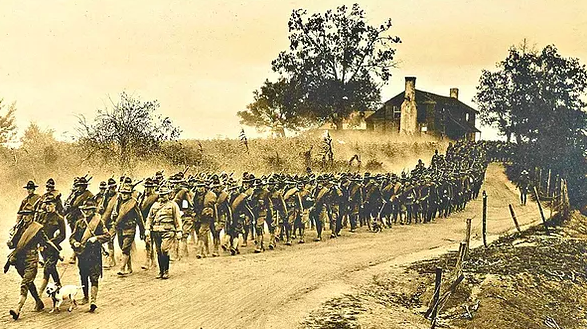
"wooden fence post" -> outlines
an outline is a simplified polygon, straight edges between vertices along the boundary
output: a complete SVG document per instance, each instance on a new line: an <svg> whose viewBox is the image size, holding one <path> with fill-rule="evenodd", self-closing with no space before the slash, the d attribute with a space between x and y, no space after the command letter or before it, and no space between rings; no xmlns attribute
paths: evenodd
<svg viewBox="0 0 587 329"><path fill-rule="evenodd" d="M466 248L464 258L467 259L468 259L470 247L470 242L472 223L472 219L470 218L469 217L466 221L467 225L466 232Z"/></svg>
<svg viewBox="0 0 587 329"><path fill-rule="evenodd" d="M538 204L538 206L542 220L544 226L547 234L549 234L549 230L546 221L543 211L542 205L541 205L539 196L536 187L533 188L537 204Z"/></svg>
<svg viewBox="0 0 587 329"><path fill-rule="evenodd" d="M483 243L485 248L487 248L487 199L487 195L485 189L483 192L483 210L482 225L482 229Z"/></svg>
<svg viewBox="0 0 587 329"><path fill-rule="evenodd" d="M547 186L546 193L546 197L548 197L552 194L550 192L551 182L551 169L549 169L548 172Z"/></svg>
<svg viewBox="0 0 587 329"><path fill-rule="evenodd" d="M516 228L519 233L521 233L521 228L520 230L519 224L516 217L513 207L510 203L509 206L510 213L514 222Z"/></svg>
<svg viewBox="0 0 587 329"><path fill-rule="evenodd" d="M542 168L539 169L538 180L538 191L542 190L541 189L542 177Z"/></svg>
<svg viewBox="0 0 587 329"><path fill-rule="evenodd" d="M437 267L436 270L435 284L435 288L432 301L425 315L425 317L431 319L433 324L435 323L435 319L437 315L438 303L440 295L440 292L442 280L442 268Z"/></svg>

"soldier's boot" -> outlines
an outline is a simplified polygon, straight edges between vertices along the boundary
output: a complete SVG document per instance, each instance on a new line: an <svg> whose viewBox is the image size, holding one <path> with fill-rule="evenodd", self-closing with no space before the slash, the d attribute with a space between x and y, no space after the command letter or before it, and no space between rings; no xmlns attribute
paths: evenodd
<svg viewBox="0 0 587 329"><path fill-rule="evenodd" d="M255 244L256 244L254 252L257 253L258 253L262 252L264 248L263 243L264 243L263 239L263 235L261 234L257 234L255 238Z"/></svg>
<svg viewBox="0 0 587 329"><path fill-rule="evenodd" d="M35 283L31 283L28 288L28 290L35 301L35 311L40 311L44 309L44 304L41 299L39 295L36 286L33 284Z"/></svg>
<svg viewBox="0 0 587 329"><path fill-rule="evenodd" d="M220 242L219 238L214 238L213 241L213 250L212 257L217 257L219 256Z"/></svg>
<svg viewBox="0 0 587 329"><path fill-rule="evenodd" d="M129 274L131 274L133 272L132 265L132 254L130 254L128 260L126 264L127 272Z"/></svg>
<svg viewBox="0 0 587 329"><path fill-rule="evenodd" d="M90 312L95 312L95 311L97 308L96 299L97 301L98 286L93 286L91 287L90 304Z"/></svg>
<svg viewBox="0 0 587 329"><path fill-rule="evenodd" d="M248 225L245 225L244 230L243 236L243 240L242 247L246 247L247 246L247 242L249 233Z"/></svg>
<svg viewBox="0 0 587 329"><path fill-rule="evenodd" d="M302 227L300 227L299 232L299 239L298 243L303 244L301 243L305 243L305 229Z"/></svg>
<svg viewBox="0 0 587 329"><path fill-rule="evenodd" d="M84 297L83 298L78 304L80 305L84 305L88 303L89 301L89 296L88 298L89 292L88 294L89 288L86 284L82 284L82 289Z"/></svg>
<svg viewBox="0 0 587 329"><path fill-rule="evenodd" d="M124 254L123 253L120 265L120 268L118 272L117 271L117 275L122 276L126 274L126 263L128 262L129 256Z"/></svg>
<svg viewBox="0 0 587 329"><path fill-rule="evenodd" d="M204 242L200 239L199 238L196 244L196 253L197 251L196 258L198 258L199 259L204 257L203 253L204 249Z"/></svg>
<svg viewBox="0 0 587 329"><path fill-rule="evenodd" d="M21 311L26 301L27 297L26 295L21 295L19 299L19 301L16 308L15 309L11 309L10 312L9 312L13 319L16 320L19 318L20 314Z"/></svg>
<svg viewBox="0 0 587 329"><path fill-rule="evenodd" d="M285 229L286 241L285 245L291 246L292 244L292 234L291 227L289 224Z"/></svg>
<svg viewBox="0 0 587 329"><path fill-rule="evenodd" d="M233 255L240 254L239 247L239 243L240 243L238 235L232 239L232 244L230 248L231 255Z"/></svg>
<svg viewBox="0 0 587 329"><path fill-rule="evenodd" d="M42 296L44 291L46 288L48 284L48 279L43 278L41 284L40 289L39 287L38 293L41 297Z"/></svg>
<svg viewBox="0 0 587 329"><path fill-rule="evenodd" d="M274 229L272 233L270 233L270 234L269 249L273 250L274 248L275 250L276 238L275 230Z"/></svg>
<svg viewBox="0 0 587 329"><path fill-rule="evenodd" d="M151 251L150 248L147 248L146 251L146 259L144 265L141 266L142 269L146 270L150 269L153 264L153 256Z"/></svg>
<svg viewBox="0 0 587 329"><path fill-rule="evenodd" d="M180 248L181 256L184 257L188 257L189 255L188 245L187 242L187 238L182 238L180 242Z"/></svg>
<svg viewBox="0 0 587 329"><path fill-rule="evenodd" d="M110 248L110 246L108 251L109 253L108 260L108 264L110 268L112 268L116 266L115 254L114 253L114 248Z"/></svg>

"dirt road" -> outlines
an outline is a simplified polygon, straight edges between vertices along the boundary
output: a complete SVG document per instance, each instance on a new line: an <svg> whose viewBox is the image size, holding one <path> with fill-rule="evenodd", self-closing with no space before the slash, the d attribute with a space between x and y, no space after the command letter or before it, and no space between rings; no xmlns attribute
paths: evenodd
<svg viewBox="0 0 587 329"><path fill-rule="evenodd" d="M253 254L250 249L245 249L242 255L198 260L192 256L171 264L171 277L168 281L155 280L156 270L144 271L137 269L131 277L117 278L113 270L107 270L101 283L96 314L86 313L87 307L81 307L71 313L48 314L49 309L39 313L32 312L34 304L30 297L25 306L21 319L14 323L7 312L17 301L19 278L14 270L0 277L0 311L0 327L101 328L150 328L158 324L170 323L175 327L208 328L279 328L294 327L312 310L328 299L352 290L354 286L370 280L373 275L394 265L407 263L455 249L465 233L465 218L473 218L473 240L478 244L481 238L481 224L482 202L480 198L469 204L466 211L454 215L447 219L437 219L434 223L395 227L378 234L363 231L353 234L346 232L338 239L289 247L280 245L278 249L260 254ZM534 203L524 207L518 206L518 194L513 185L506 180L502 166L493 164L489 166L484 187L488 194L488 233L494 236L513 228L507 204L514 204L521 225L539 222L539 212ZM61 271L68 266L63 283L77 284L77 271L74 265L61 265ZM141 243L138 254L143 255ZM48 306L50 299L44 298Z"/></svg>

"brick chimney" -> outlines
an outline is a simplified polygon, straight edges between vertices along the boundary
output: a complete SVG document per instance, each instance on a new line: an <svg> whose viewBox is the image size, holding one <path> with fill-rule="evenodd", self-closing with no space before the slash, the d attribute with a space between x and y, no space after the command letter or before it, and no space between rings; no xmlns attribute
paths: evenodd
<svg viewBox="0 0 587 329"><path fill-rule="evenodd" d="M450 97L453 98L458 99L459 89L457 88L451 88L450 91Z"/></svg>
<svg viewBox="0 0 587 329"><path fill-rule="evenodd" d="M400 132L406 134L413 134L417 132L417 117L416 94L415 96L416 90L415 85L416 81L416 77L405 77L405 87L404 100L401 106L400 128Z"/></svg>

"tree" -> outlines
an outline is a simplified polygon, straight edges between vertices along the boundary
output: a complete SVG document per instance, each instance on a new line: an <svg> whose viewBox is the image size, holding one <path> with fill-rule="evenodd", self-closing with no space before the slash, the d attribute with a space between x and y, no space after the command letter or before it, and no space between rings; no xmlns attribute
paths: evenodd
<svg viewBox="0 0 587 329"><path fill-rule="evenodd" d="M16 110L16 105L13 103L7 106L4 102L4 100L0 98L0 112L4 112L4 110L7 110L5 115L0 114L0 144L4 144L10 142L15 138L16 134L16 129L15 118L14 114Z"/></svg>
<svg viewBox="0 0 587 329"><path fill-rule="evenodd" d="M392 45L401 41L398 37L388 35L392 24L390 19L378 26L367 25L365 13L357 3L350 8L343 5L334 10L329 10L324 13L308 15L307 10L299 9L293 11L288 22L290 47L288 51L282 51L272 63L272 69L300 88L303 106L295 108L297 114L303 117L312 118L319 123L332 122L338 129L342 129L342 121L353 111L362 111L374 108L380 101L380 86L391 78L391 68L395 67L394 57L395 51Z"/></svg>
<svg viewBox="0 0 587 329"><path fill-rule="evenodd" d="M297 110L302 107L300 94L295 85L290 83L286 79L282 78L275 83L266 80L262 87L254 92L254 101L247 105L247 110L237 112L237 115L241 118L240 123L246 125L255 127L259 131L265 131L268 127L277 135L281 137L285 137L285 129L292 130L298 130L311 124L311 120L299 114Z"/></svg>
<svg viewBox="0 0 587 329"><path fill-rule="evenodd" d="M518 143L525 143L530 147L531 151L523 165L529 168L533 166L550 168L556 173L560 174L569 181L569 193L575 200L583 194L582 186L587 183L584 176L587 169L585 158L587 154L587 116L585 98L587 94L587 68L575 58L563 58L554 45L546 46L542 51L528 50L525 42L519 47L511 47L505 60L498 63L498 70L494 72L483 70L474 100L479 106L482 122L496 125L502 134L508 136L515 135Z"/></svg>
<svg viewBox="0 0 587 329"><path fill-rule="evenodd" d="M160 151L162 142L170 140L177 140L181 131L173 125L170 119L156 114L160 106L157 100L143 102L123 92L118 103L112 102L112 109L98 110L94 123L88 123L84 116L80 116L78 121L79 125L77 129L79 142L94 154L98 152L107 158L114 158L122 169L132 168L132 163L137 157L155 154Z"/></svg>

